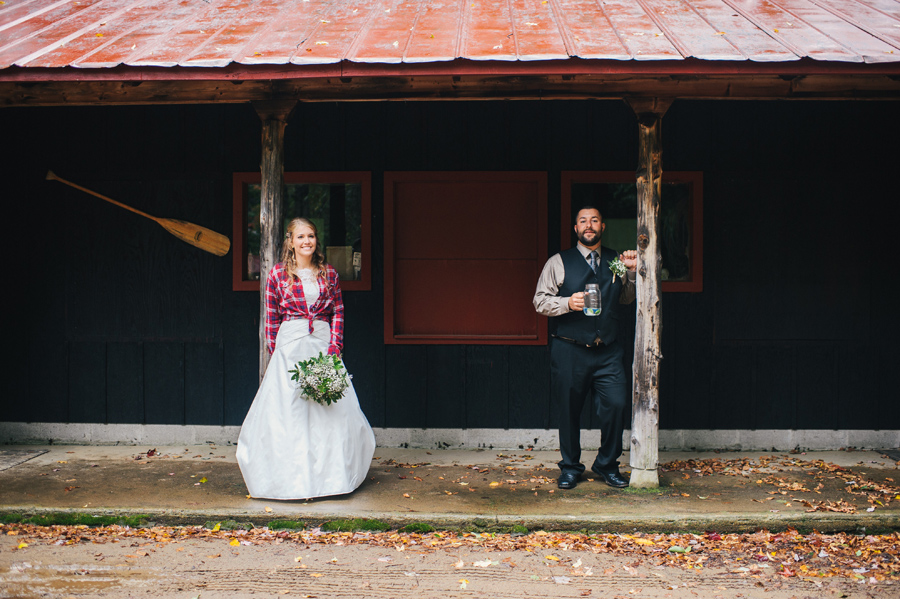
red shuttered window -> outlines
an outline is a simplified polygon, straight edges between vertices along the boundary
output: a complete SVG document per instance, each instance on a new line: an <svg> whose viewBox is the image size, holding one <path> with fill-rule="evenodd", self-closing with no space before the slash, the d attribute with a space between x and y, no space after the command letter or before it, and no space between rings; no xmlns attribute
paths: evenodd
<svg viewBox="0 0 900 599"><path fill-rule="evenodd" d="M535 172L385 172L385 342L391 344L546 344L546 320L536 314L532 302L536 281L547 258L547 174Z"/></svg>

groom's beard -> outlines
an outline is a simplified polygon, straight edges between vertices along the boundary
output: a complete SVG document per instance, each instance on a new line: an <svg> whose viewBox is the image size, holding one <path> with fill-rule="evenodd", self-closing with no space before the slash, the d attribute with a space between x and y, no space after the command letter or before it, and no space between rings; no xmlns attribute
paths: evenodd
<svg viewBox="0 0 900 599"><path fill-rule="evenodd" d="M585 246L592 246L597 244L601 242L602 232L596 232L594 236L590 239L586 238L585 233L590 232L586 230L583 234L577 236L580 243Z"/></svg>

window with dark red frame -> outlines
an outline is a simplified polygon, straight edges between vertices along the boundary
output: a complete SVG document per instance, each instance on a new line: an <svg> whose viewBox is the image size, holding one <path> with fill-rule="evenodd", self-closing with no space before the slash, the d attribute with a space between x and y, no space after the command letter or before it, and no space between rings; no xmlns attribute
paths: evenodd
<svg viewBox="0 0 900 599"><path fill-rule="evenodd" d="M702 292L702 172L663 172L659 218L661 231L660 240L662 263L662 292ZM606 226L602 244L619 252L636 248L637 198L635 176L633 172L570 172L562 172L561 247L567 249L576 243L573 230L574 217L582 206L591 205L601 209Z"/></svg>
<svg viewBox="0 0 900 599"><path fill-rule="evenodd" d="M285 230L288 222L294 217L306 217L315 223L319 233L319 240L327 262L336 268L340 276L342 291L371 290L371 262L370 239L371 207L371 178L369 172L289 172L284 174L285 184L283 217ZM234 240L233 263L233 290L259 290L260 265L259 260L260 234L260 173L235 173L233 177L233 230Z"/></svg>
<svg viewBox="0 0 900 599"><path fill-rule="evenodd" d="M385 344L545 344L547 335L546 320L535 312L532 302L536 282L546 259L547 245L546 213L547 209L546 172L389 172L385 174Z"/></svg>

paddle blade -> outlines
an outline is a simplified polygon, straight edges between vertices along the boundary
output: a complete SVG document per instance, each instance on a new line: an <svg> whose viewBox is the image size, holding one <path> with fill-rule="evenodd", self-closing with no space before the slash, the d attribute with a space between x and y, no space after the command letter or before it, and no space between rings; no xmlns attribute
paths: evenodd
<svg viewBox="0 0 900 599"><path fill-rule="evenodd" d="M225 236L209 229L189 222L173 219L160 218L156 221L172 234L185 242L217 256L224 256L230 249L230 240Z"/></svg>

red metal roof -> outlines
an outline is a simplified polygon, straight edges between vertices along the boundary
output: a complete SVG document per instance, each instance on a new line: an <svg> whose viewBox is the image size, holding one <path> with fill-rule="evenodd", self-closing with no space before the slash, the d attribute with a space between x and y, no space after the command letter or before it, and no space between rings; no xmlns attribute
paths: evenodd
<svg viewBox="0 0 900 599"><path fill-rule="evenodd" d="M144 0L0 0L0 69L12 66L106 68L124 65L131 67L223 67L236 63L243 65L308 65L338 63L424 63L467 59L475 61L557 61L572 58L628 61L673 60L784 62L808 58L820 61L871 63L900 61L900 3L896 0Z"/></svg>

